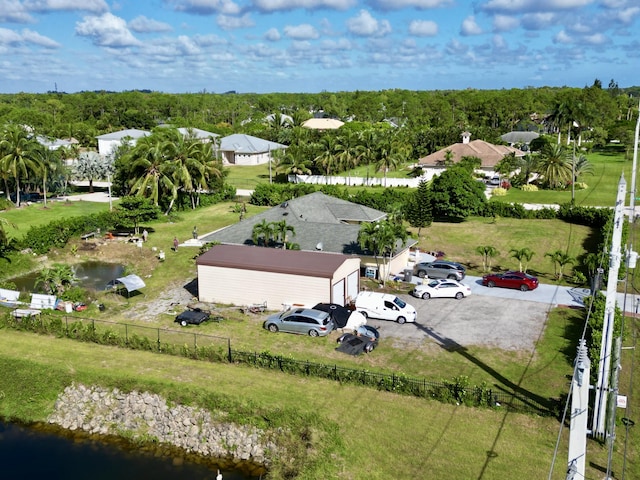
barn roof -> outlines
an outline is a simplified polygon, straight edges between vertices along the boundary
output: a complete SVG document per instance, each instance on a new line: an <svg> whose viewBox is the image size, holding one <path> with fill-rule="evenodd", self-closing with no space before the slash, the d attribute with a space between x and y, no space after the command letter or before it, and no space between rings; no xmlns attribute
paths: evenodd
<svg viewBox="0 0 640 480"><path fill-rule="evenodd" d="M212 266L245 270L250 270L327 278L332 278L336 270L346 261L352 258L358 258L345 255L326 252L300 251L262 247L235 245L214 245L209 250L198 257L196 262L197 266Z"/></svg>

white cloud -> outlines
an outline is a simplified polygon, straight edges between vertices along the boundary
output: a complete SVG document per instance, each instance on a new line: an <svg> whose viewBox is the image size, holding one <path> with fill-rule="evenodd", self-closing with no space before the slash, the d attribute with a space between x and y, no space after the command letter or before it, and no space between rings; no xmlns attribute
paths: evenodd
<svg viewBox="0 0 640 480"><path fill-rule="evenodd" d="M365 10L361 10L357 16L348 19L346 23L349 31L351 33L358 36L369 37L378 37L383 36L391 32L391 24L386 20L379 21L372 17L370 13Z"/></svg>
<svg viewBox="0 0 640 480"><path fill-rule="evenodd" d="M201 53L200 49L192 39L184 35L180 35L177 40L177 48L181 54L188 55L195 55Z"/></svg>
<svg viewBox="0 0 640 480"><path fill-rule="evenodd" d="M608 38L604 35L600 33L590 35L586 35L582 37L582 41L591 45L601 45L605 44L609 42Z"/></svg>
<svg viewBox="0 0 640 480"><path fill-rule="evenodd" d="M557 23L557 16L552 13L548 12L546 13L542 13L528 14L523 16L521 20L521 24L525 29L530 30L539 30L544 29L548 27Z"/></svg>
<svg viewBox="0 0 640 480"><path fill-rule="evenodd" d="M449 6L454 4L453 0L368 0L367 2L373 9L385 11L396 10L410 8L414 8L423 10Z"/></svg>
<svg viewBox="0 0 640 480"><path fill-rule="evenodd" d="M23 3L25 8L30 11L39 12L62 11L84 11L98 14L108 12L109 8L104 0L25 0Z"/></svg>
<svg viewBox="0 0 640 480"><path fill-rule="evenodd" d="M295 26L285 26L283 30L286 35L290 38L297 40L302 40L317 39L319 35L316 29L312 25L306 24L303 24Z"/></svg>
<svg viewBox="0 0 640 480"><path fill-rule="evenodd" d="M553 39L554 43L569 44L573 43L573 38L568 35L563 29L562 31L561 31L555 35Z"/></svg>
<svg viewBox="0 0 640 480"><path fill-rule="evenodd" d="M322 51L332 51L345 52L350 50L353 48L353 44L349 40L345 38L341 38L337 40L329 39L321 41Z"/></svg>
<svg viewBox="0 0 640 480"><path fill-rule="evenodd" d="M502 32L511 31L515 29L519 26L520 22L518 19L512 16L504 15L495 15L493 19L493 28L494 32Z"/></svg>
<svg viewBox="0 0 640 480"><path fill-rule="evenodd" d="M592 0L490 0L479 7L480 10L490 12L517 13L545 12L550 11L556 11L576 9L587 6L595 2Z"/></svg>
<svg viewBox="0 0 640 480"><path fill-rule="evenodd" d="M430 37L438 35L438 26L436 22L425 20L413 20L409 25L409 34L420 37Z"/></svg>
<svg viewBox="0 0 640 480"><path fill-rule="evenodd" d="M271 28L262 36L267 40L273 42L279 41L281 38L281 36L277 28Z"/></svg>
<svg viewBox="0 0 640 480"><path fill-rule="evenodd" d="M229 16L225 15L219 15L216 19L216 24L221 28L225 30L229 30L236 29L253 27L255 24L248 13L240 17Z"/></svg>
<svg viewBox="0 0 640 480"><path fill-rule="evenodd" d="M357 0L252 0L253 5L258 9L265 12L284 11L288 11L298 9L314 10L327 9L343 11L353 7L357 4Z"/></svg>
<svg viewBox="0 0 640 480"><path fill-rule="evenodd" d="M32 30L24 29L22 32L22 36L25 42L35 44L47 48L59 48L61 45L57 42Z"/></svg>
<svg viewBox="0 0 640 480"><path fill-rule="evenodd" d="M129 27L134 31L140 33L165 32L171 31L172 29L171 25L151 19L150 19L142 15L135 18L128 23Z"/></svg>
<svg viewBox="0 0 640 480"><path fill-rule="evenodd" d="M476 22L474 16L469 16L463 20L460 33L464 36L469 36L482 34L483 32L479 25Z"/></svg>
<svg viewBox="0 0 640 480"><path fill-rule="evenodd" d="M174 10L203 15L217 14L232 15L236 15L242 12L240 6L231 0L169 0L176 5Z"/></svg>
<svg viewBox="0 0 640 480"><path fill-rule="evenodd" d="M76 23L75 33L80 36L92 38L94 44L105 47L121 47L138 46L142 43L134 37L128 29L124 20L110 13L106 13L100 16L85 16L81 22Z"/></svg>
<svg viewBox="0 0 640 480"><path fill-rule="evenodd" d="M0 45L9 45L18 44L22 43L22 36L16 32L10 29L0 28Z"/></svg>
<svg viewBox="0 0 640 480"><path fill-rule="evenodd" d="M0 22L7 23L30 23L34 20L23 4L17 0L0 0Z"/></svg>
<svg viewBox="0 0 640 480"><path fill-rule="evenodd" d="M499 50L505 50L509 47L508 46L504 38L500 35L494 35L492 39L492 45L494 49Z"/></svg>
<svg viewBox="0 0 640 480"><path fill-rule="evenodd" d="M194 42L201 47L207 47L215 45L220 45L228 43L226 40L214 34L209 34L207 35L195 35L193 38Z"/></svg>

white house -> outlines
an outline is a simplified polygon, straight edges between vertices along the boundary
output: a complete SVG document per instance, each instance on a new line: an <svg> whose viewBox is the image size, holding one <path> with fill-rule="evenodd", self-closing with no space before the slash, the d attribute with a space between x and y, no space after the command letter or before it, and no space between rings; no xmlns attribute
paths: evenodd
<svg viewBox="0 0 640 480"><path fill-rule="evenodd" d="M128 129L97 136L98 142L98 153L103 156L107 156L111 154L121 145L124 140L126 142L133 147L139 138L145 137L150 135L150 132L136 129Z"/></svg>
<svg viewBox="0 0 640 480"><path fill-rule="evenodd" d="M220 150L222 154L223 163L229 165L256 165L268 163L272 158L272 151L286 148L285 145L244 134L233 134L221 139L220 144Z"/></svg>

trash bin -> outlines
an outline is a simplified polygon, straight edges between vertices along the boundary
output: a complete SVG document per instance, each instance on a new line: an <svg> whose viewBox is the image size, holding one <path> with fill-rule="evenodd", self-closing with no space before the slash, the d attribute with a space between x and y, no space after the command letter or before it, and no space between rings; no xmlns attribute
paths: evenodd
<svg viewBox="0 0 640 480"><path fill-rule="evenodd" d="M404 272L404 282L406 282L410 283L412 280L413 274L413 270L411 269L405 269Z"/></svg>

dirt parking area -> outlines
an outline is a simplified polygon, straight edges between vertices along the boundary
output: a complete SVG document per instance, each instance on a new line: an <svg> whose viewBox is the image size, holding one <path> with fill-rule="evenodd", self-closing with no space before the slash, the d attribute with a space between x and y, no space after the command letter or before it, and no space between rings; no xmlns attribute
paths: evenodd
<svg viewBox="0 0 640 480"><path fill-rule="evenodd" d="M432 342L444 347L454 349L460 346L480 345L508 350L532 350L543 332L549 306L545 303L477 295L460 300L450 299L436 299L424 300L415 298L409 295L400 295L402 299L416 308L417 314L417 322L400 325L394 322L369 319L368 324L379 327L383 337L394 339L397 344Z"/></svg>

